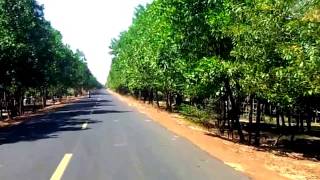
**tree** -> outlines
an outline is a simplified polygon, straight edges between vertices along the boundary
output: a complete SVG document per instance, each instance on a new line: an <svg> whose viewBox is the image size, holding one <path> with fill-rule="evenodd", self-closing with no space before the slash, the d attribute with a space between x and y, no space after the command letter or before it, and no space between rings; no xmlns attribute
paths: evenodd
<svg viewBox="0 0 320 180"><path fill-rule="evenodd" d="M237 131L240 142L246 142L245 136L242 131L246 123L239 121L242 114L241 107L249 102L250 106L249 121L247 129L249 134L248 140L250 144L252 135L255 131L255 144L259 146L261 120L267 108L276 108L277 119L282 120L282 129L278 129L278 133L283 134L294 131L286 129L286 120L290 127L292 114L299 114L300 119L296 117L296 124L302 131L304 119L307 123L308 130L311 130L313 111L320 107L316 100L319 96L319 35L319 0L293 1L256 0L242 1L228 0L218 1L192 0L188 1L170 0L155 1L145 7L138 7L132 24L127 31L120 34L119 38L112 41L111 46L113 58L111 70L108 79L108 86L124 93L141 94L145 97L151 96L153 90L162 94L167 105L167 110L172 110L172 104L180 105L182 101L209 112L220 114L218 123L223 132L226 122L230 132ZM257 102L255 124L253 124L253 101Z"/></svg>
<svg viewBox="0 0 320 180"><path fill-rule="evenodd" d="M44 19L43 6L39 5L35 0L0 0L0 77L0 83L6 93L5 101L6 107L9 111L9 115L13 116L23 114L23 99L26 94L31 94L35 96L39 91L43 99L43 105L45 106L46 99L50 90L52 95L57 93L60 95L64 94L68 88L81 89L86 89L99 86L99 84L92 75L85 62L83 53L77 52L74 53L70 48L62 43L62 36L58 31L52 28L49 22Z"/></svg>

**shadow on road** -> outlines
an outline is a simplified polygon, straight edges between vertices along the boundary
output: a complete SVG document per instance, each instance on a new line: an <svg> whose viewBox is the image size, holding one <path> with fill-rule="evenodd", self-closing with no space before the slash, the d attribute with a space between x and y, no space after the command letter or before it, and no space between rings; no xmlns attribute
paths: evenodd
<svg viewBox="0 0 320 180"><path fill-rule="evenodd" d="M34 141L42 139L51 138L58 138L59 133L66 131L81 131L83 123L93 124L100 123L103 121L94 120L94 118L89 116L92 114L97 114L120 113L125 113L129 111L105 110L101 110L95 109L99 106L113 106L112 104L108 105L104 105L104 103L108 103L111 101L103 101L83 100L78 103L72 104L60 109L56 112L45 115L41 115L34 117L30 120L26 122L19 125L6 128L0 130L0 145L5 144L15 143L23 141ZM89 115L84 117L83 115Z"/></svg>

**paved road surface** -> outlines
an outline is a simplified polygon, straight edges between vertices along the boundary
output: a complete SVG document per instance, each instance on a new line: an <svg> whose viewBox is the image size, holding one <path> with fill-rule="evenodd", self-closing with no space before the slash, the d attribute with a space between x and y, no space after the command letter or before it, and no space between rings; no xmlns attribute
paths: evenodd
<svg viewBox="0 0 320 180"><path fill-rule="evenodd" d="M100 90L89 99L84 99L77 103L68 105L56 112L41 116L17 127L0 130L0 180L56 180L60 179L67 180L210 180L233 180L248 179L246 176L224 165L221 161L211 157L185 139L180 137L151 121L144 115L136 111L103 90Z"/></svg>

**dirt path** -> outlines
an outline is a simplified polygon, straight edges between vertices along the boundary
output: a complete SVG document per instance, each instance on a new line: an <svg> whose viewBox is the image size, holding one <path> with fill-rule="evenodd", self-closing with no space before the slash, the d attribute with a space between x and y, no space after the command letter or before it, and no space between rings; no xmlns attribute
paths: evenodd
<svg viewBox="0 0 320 180"><path fill-rule="evenodd" d="M283 180L287 179L298 180L320 180L320 163L307 160L300 160L289 157L283 157L270 152L260 151L256 148L231 142L220 138L207 135L203 129L192 124L183 119L180 115L164 111L150 105L138 101L131 97L123 96L109 90L107 91L119 98L121 101L125 102L148 116L153 120L166 128L183 137L189 140L203 150L207 152L211 155L223 161L228 165L239 171L243 172L254 179L259 180L271 179L274 180Z"/></svg>

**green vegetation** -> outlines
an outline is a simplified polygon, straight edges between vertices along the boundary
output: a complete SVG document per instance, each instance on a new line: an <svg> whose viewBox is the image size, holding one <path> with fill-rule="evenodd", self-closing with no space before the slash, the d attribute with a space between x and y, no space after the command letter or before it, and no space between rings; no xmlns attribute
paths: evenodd
<svg viewBox="0 0 320 180"><path fill-rule="evenodd" d="M42 97L43 106L45 106L47 97L62 96L68 93L70 89L77 93L81 93L81 90L86 90L97 87L99 84L92 75L87 66L85 56L81 51L73 52L68 45L63 44L61 34L51 26L49 22L44 18L43 7L34 0L0 0L0 111L0 120L2 117L2 110L6 108L9 116L23 115L23 100L26 96L36 98Z"/></svg>
<svg viewBox="0 0 320 180"><path fill-rule="evenodd" d="M145 7L141 6L137 8L133 22L128 31L122 32L118 38L112 41L111 46L113 57L112 68L108 78L107 87L123 93L129 93L138 97L142 96L146 100L166 101L167 109L170 110L184 103L203 109L208 109L217 115L217 123L220 129L236 130L240 141L259 145L261 124L265 115L275 117L277 121L277 133L296 135L298 133L311 132L311 123L320 107L320 0L248 0L244 1L232 0L192 0L188 1L172 0L156 0ZM246 112L249 123L242 123L241 119ZM192 111L184 105L183 112ZM248 135L243 133L244 127Z"/></svg>
<svg viewBox="0 0 320 180"><path fill-rule="evenodd" d="M212 118L209 112L205 110L202 110L194 106L189 105L185 104L181 104L183 105L179 106L179 109L178 109L181 114L189 118L195 122L198 123L203 123L203 121L207 121Z"/></svg>

